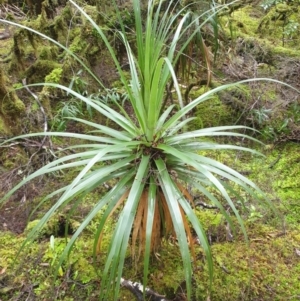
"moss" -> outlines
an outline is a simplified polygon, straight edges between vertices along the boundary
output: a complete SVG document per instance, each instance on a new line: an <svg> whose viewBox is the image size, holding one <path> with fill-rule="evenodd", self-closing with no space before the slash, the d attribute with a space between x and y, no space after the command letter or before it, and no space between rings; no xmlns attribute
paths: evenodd
<svg viewBox="0 0 300 301"><path fill-rule="evenodd" d="M62 10L59 15L55 16L53 22L48 22L50 23L48 29L51 37L52 37L64 46L66 38L66 32L70 31L69 36L72 40L72 30L69 28L71 20L76 23L77 17L72 14L70 6L70 3L67 3Z"/></svg>
<svg viewBox="0 0 300 301"><path fill-rule="evenodd" d="M157 258L152 258L152 263L150 267L150 281L149 286L159 293L163 294L167 294L170 298L174 296L178 288L184 280L184 271L182 265L181 255L175 242L169 241L163 243Z"/></svg>
<svg viewBox="0 0 300 301"><path fill-rule="evenodd" d="M3 117L0 114L0 134L2 135L6 135L10 133L9 127L5 124Z"/></svg>
<svg viewBox="0 0 300 301"><path fill-rule="evenodd" d="M207 100L196 107L195 111L192 115L197 118L189 123L190 129L198 129L206 127L210 127L217 126L221 124L225 125L232 121L232 113L229 107L224 104L216 94L211 99ZM192 90L189 95L193 99L201 95L206 91L207 87L203 87L197 90Z"/></svg>
<svg viewBox="0 0 300 301"><path fill-rule="evenodd" d="M22 239L18 238L13 234L9 232L0 232L1 247L0 250L0 265L1 269L6 269L10 268L14 261L18 249L21 245Z"/></svg>
<svg viewBox="0 0 300 301"><path fill-rule="evenodd" d="M281 55L288 57L294 58L298 57L299 59L300 55L300 50L288 48L280 46L276 46L272 48L272 51L274 54Z"/></svg>
<svg viewBox="0 0 300 301"><path fill-rule="evenodd" d="M300 172L300 157L299 150L297 146L298 145L288 144L280 150L280 153L277 152L277 158L273 159L275 160L279 159L277 163L274 166L274 170L278 175L273 183L273 186L278 196L282 201L282 205L285 207L286 215L287 220L292 224L296 224L299 223L300 209L298 202L300 198L300 180L299 176Z"/></svg>
<svg viewBox="0 0 300 301"><path fill-rule="evenodd" d="M79 53L83 52L83 51L87 46L87 42L83 40L82 40L81 36L76 36L69 48L70 51L75 54L79 54Z"/></svg>
<svg viewBox="0 0 300 301"><path fill-rule="evenodd" d="M27 236L34 228L40 221L41 220L32 220L34 221L30 221L27 226L25 230L24 231L24 235L26 235ZM45 228L41 229L38 235L41 237L46 236L44 235L50 236L52 233L52 231L47 228L49 227L43 227Z"/></svg>
<svg viewBox="0 0 300 301"><path fill-rule="evenodd" d="M101 273L100 267L96 274L96 272L97 266L96 266L92 264L93 246L94 242L93 240L93 236L88 239L86 238L78 240L75 246L74 254L71 255L69 259L73 266L75 271L77 271L76 276L75 274L74 280L79 281L82 283L86 284L91 282L98 278ZM87 256L75 256L76 252L80 252L78 254L82 253L83 249ZM86 272L82 273L83 269ZM104 262L102 262L101 267L103 263Z"/></svg>
<svg viewBox="0 0 300 301"><path fill-rule="evenodd" d="M14 91L8 88L7 84L8 82L7 78L4 74L3 69L0 69L0 112L5 118L10 126L18 127L18 117L20 117L25 111L25 106L23 102L19 99ZM11 121L12 120L9 121L10 117L14 117L15 120Z"/></svg>
<svg viewBox="0 0 300 301"><path fill-rule="evenodd" d="M72 52L78 55L80 55L84 54L84 56L89 62L93 62L93 58L99 59L95 56L100 53L100 48L101 42L99 39L98 35L95 35L93 30L92 30L90 26L88 26L80 30L80 34L75 35L75 37L72 42L69 48Z"/></svg>
<svg viewBox="0 0 300 301"><path fill-rule="evenodd" d="M239 156L239 160L234 163L232 159L236 156L230 156L230 153L221 153L220 156L228 163L232 162L232 166L239 170L249 172L248 177L259 185L259 186L267 195L272 202L273 206L275 206L288 222L289 227L293 228L298 225L300 210L298 202L300 198L300 179L299 181L300 167L299 163L300 159L299 148L297 144L289 143L284 146L280 146L276 148L272 145L268 145L263 151L267 157L251 156L244 154ZM260 220L270 223L270 224L277 223L277 226L281 226L282 220L282 216L275 216L269 208L263 207L260 203L255 200L251 200L251 204L252 204L259 209L263 216Z"/></svg>
<svg viewBox="0 0 300 301"><path fill-rule="evenodd" d="M294 247L299 245L300 241L295 237L296 231L289 233L285 236L272 237L267 235L272 234L267 226L265 231L258 236L255 228L248 231L253 234L250 247L240 242L216 244L212 246L215 262L215 274L213 282L211 294L207 291L209 285L207 275L199 267L194 276L196 279L196 300L204 300L208 298L215 300L252 300L256 299L269 300L285 300L298 294L299 288L296 273L299 268L294 252ZM201 262L197 262L197 265L202 266ZM206 271L206 266L203 270Z"/></svg>
<svg viewBox="0 0 300 301"><path fill-rule="evenodd" d="M58 48L55 46L41 45L43 46L39 47L37 52L38 52L39 59L44 60L55 60L57 58L58 54Z"/></svg>
<svg viewBox="0 0 300 301"><path fill-rule="evenodd" d="M13 39L12 58L9 69L11 73L16 73L24 71L26 69L28 62L32 63L33 60L35 60L37 54L36 49L36 45L35 38L32 33L24 29L19 29L14 32ZM31 24L25 24L27 25L31 28Z"/></svg>
<svg viewBox="0 0 300 301"><path fill-rule="evenodd" d="M11 39L3 39L1 40L0 55L0 63L2 63L5 61L5 58L9 57L11 53L11 51L13 44L13 40ZM5 33L8 29L8 31L12 29L9 27L3 28L0 24L0 28L1 34ZM5 69L5 65L3 64L3 69ZM4 32L1 30L4 29Z"/></svg>
<svg viewBox="0 0 300 301"><path fill-rule="evenodd" d="M28 162L28 157L25 151L25 150L20 147L16 147L12 149L7 148L2 151L0 156L0 160L1 166L2 166L7 170L11 170L17 166L21 166L23 165L25 166Z"/></svg>
<svg viewBox="0 0 300 301"><path fill-rule="evenodd" d="M222 20L226 26L224 27L227 32L228 36L233 36L234 38L241 37L246 37L250 36L254 38L257 37L257 28L259 24L260 17L263 15L260 9L255 8L248 6L244 7L244 8L234 11L231 17L224 17Z"/></svg>
<svg viewBox="0 0 300 301"><path fill-rule="evenodd" d="M260 6L247 6L234 12L229 19L226 17L222 18L222 23L225 25L224 28L229 36L236 38L240 37L245 38L250 38L254 39L261 44L265 44L270 46L273 54L284 54L288 56L299 56L299 46L297 40L298 31L296 30L288 35L286 33L286 27L292 22L298 23L300 12L292 6L288 5L285 3L279 3L268 11L267 15Z"/></svg>
<svg viewBox="0 0 300 301"><path fill-rule="evenodd" d="M15 99L8 99L10 100L9 103L5 102L6 104L5 103L2 107L4 113L10 115L15 115L15 114L19 115L20 113L24 113L25 109L25 105L24 104L20 99L16 97Z"/></svg>
<svg viewBox="0 0 300 301"><path fill-rule="evenodd" d="M46 60L38 60L26 70L26 74L25 74L28 80L28 83L39 83L44 82L46 76L50 74L54 69L62 67L61 66L61 65L55 62Z"/></svg>
<svg viewBox="0 0 300 301"><path fill-rule="evenodd" d="M67 223L66 217L62 214L55 214L43 228L38 231L36 238L37 240L46 239L50 237L52 235L56 237L64 237L65 235L65 231L67 231L67 234L71 235L78 228L79 224L75 220L71 219L69 219ZM27 235L37 226L40 221L41 220L34 220L30 222L29 222L24 232L25 235Z"/></svg>
<svg viewBox="0 0 300 301"><path fill-rule="evenodd" d="M64 70L60 67L58 68L56 68L52 70L52 72L45 77L45 82L48 83L58 83L60 82L63 71Z"/></svg>

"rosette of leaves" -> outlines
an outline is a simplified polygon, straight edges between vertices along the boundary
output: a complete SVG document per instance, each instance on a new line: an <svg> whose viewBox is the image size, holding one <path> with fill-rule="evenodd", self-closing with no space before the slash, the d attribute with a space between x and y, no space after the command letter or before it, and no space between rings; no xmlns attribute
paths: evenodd
<svg viewBox="0 0 300 301"><path fill-rule="evenodd" d="M121 104L116 102L113 108L107 103L99 99L80 94L68 87L52 83L34 84L53 86L82 101L114 123L114 128L76 117L68 118L91 127L93 131L88 134L58 132L27 134L27 138L40 135L67 137L82 139L82 144L70 146L76 152L70 155L58 154L56 159L30 175L12 189L1 202L8 198L20 187L36 177L73 168L80 171L71 183L47 196L42 202L51 197L58 198L55 203L28 235L27 241L32 240L54 213L68 205L76 208L84 196L109 181L116 183L104 196L97 200L92 208L68 242L59 262L58 268L67 257L80 234L99 212L102 212L95 238L94 253L101 247L101 239L105 223L118 208L119 213L107 252L105 267L101 274L101 300L117 300L127 250L131 245L131 254L137 260L142 256L144 265L144 285L147 284L150 254L160 247L161 239L171 234L176 236L182 259L185 278L187 285L187 298L191 298L191 288L193 245L191 237L191 227L198 237L206 257L211 277L213 272L212 257L208 241L202 226L193 209L193 198L188 188L197 190L220 210L231 226L232 218L224 208L224 204L230 207L246 236L242 219L230 195L241 189L253 197L264 195L255 184L231 168L202 154L211 151L229 149L256 153L256 151L240 146L214 143L209 140L217 136L229 136L254 139L236 131L246 128L242 126L224 126L188 131L188 124L194 118L189 115L194 108L217 92L233 86L234 84L223 85L207 92L184 106L179 84L175 74L174 67L187 44L196 34L202 23L186 36L187 27L182 27L189 16L184 9L179 9L174 15L174 6L178 1L172 1L166 6L164 1L148 1L148 8L146 18L141 11L140 0L132 0L135 22L134 34L135 40L130 35L130 45L121 18L119 18L121 29L117 34L125 47L130 71L130 79L123 71L114 49L110 44L105 32L74 1L70 0L71 4L82 13L98 33L114 61L128 98L126 102L130 104L133 113L128 114ZM167 84L172 79L179 103L163 105ZM88 72L92 73L84 63L65 47L60 45L66 51L80 62ZM213 193L209 186L218 191L222 198L222 203ZM57 44L56 41L32 29L26 28ZM8 24L13 22L2 20ZM94 76L102 87L102 83ZM120 15L116 6L117 15Z"/></svg>

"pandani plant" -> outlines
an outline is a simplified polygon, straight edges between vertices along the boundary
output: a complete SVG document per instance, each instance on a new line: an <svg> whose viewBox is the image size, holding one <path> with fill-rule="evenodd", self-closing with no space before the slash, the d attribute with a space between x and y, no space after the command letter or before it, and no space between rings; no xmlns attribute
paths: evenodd
<svg viewBox="0 0 300 301"><path fill-rule="evenodd" d="M110 120L115 125L112 127L76 117L68 118L93 128L89 134L58 132L48 132L27 134L10 139L4 143L17 139L44 135L74 138L83 140L81 144L69 146L73 153L67 155L63 152L57 153L54 160L28 176L5 195L1 202L5 201L20 187L37 177L59 171L80 168L80 172L68 185L55 191L42 200L41 204L50 198L58 199L28 235L24 245L34 238L55 212L69 205L76 208L86 195L107 182L114 183L107 193L99 198L67 243L58 263L58 268L66 259L80 234L95 217L102 213L95 236L94 253L99 252L105 223L118 209L119 213L107 252L104 269L101 274L101 300L117 300L127 250L130 245L131 254L136 261L143 257L143 283L146 288L149 271L149 260L152 253L158 251L163 237L176 236L182 259L188 301L191 297L192 267L194 252L192 229L197 236L206 257L210 277L213 277L213 262L209 243L202 225L194 210L192 190L199 192L221 212L229 224L233 228L233 219L224 207L230 206L246 238L245 227L236 205L230 196L232 192L237 196L237 191L243 190L254 198L271 205L262 192L254 183L233 169L205 155L216 150L228 150L247 151L258 155L255 150L240 146L213 142L214 137L230 137L254 139L240 132L249 128L242 126L222 126L189 130L189 122L193 121L192 110L199 104L209 99L218 92L236 85L262 79L251 79L232 84L223 85L208 91L187 104L183 104L180 86L174 68L179 58L207 20L199 22L201 15L186 26L189 15L185 7L177 9L179 1L148 1L147 12L145 17L139 0L132 0L135 26L130 32L123 24L120 12L115 6L121 29L117 33L125 48L130 71L130 76L124 72L105 31L74 1L70 0L71 4L87 19L101 38L114 62L124 89L128 95L126 103L132 107L133 113L128 113L121 104L116 102L114 108L100 99L78 93L70 87L57 84L45 83L34 84L29 86L51 86L62 90L81 101ZM58 45L81 64L98 82L100 88L105 88L103 84L79 58L66 47L49 37L23 25L6 20L0 20L7 24L11 24L30 31ZM166 86L172 79L178 103L164 105ZM222 197L222 202L214 195L213 190L217 190ZM212 14L217 14L222 7L213 9Z"/></svg>

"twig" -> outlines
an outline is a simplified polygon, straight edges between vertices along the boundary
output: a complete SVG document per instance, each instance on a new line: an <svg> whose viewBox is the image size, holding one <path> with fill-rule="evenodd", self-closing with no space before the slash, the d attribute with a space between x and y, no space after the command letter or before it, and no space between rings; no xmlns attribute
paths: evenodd
<svg viewBox="0 0 300 301"><path fill-rule="evenodd" d="M0 17L4 19L4 18L7 19L7 17L13 15L14 18L17 19L24 19L26 16L26 14L19 8L15 5L11 5L7 4L3 5L4 4L0 5Z"/></svg>
<svg viewBox="0 0 300 301"><path fill-rule="evenodd" d="M201 207L207 209L218 209L218 207L216 206L210 205L202 201L196 201L198 202L194 202L195 206L195 208L197 207Z"/></svg>
<svg viewBox="0 0 300 301"><path fill-rule="evenodd" d="M138 301L144 301L145 299L144 300L143 292L144 288L142 284L137 282L132 282L132 281L121 278L121 285L126 288L130 290L135 296ZM157 301L170 301L170 300L165 298L165 296L159 294L148 288L146 288L145 291L145 297L147 298L146 300Z"/></svg>
<svg viewBox="0 0 300 301"><path fill-rule="evenodd" d="M39 106L40 110L41 111L44 118L44 122L43 126L45 134L48 130L48 123L46 114L44 109L37 95L35 94L27 87L26 83L26 79L25 77L22 81L22 83L26 90L32 95ZM50 147L52 150L52 145L51 138L46 136L45 135L40 145L38 150L30 156L28 164L29 164L34 156L38 153L39 153L42 148L43 148L45 143L48 137Z"/></svg>

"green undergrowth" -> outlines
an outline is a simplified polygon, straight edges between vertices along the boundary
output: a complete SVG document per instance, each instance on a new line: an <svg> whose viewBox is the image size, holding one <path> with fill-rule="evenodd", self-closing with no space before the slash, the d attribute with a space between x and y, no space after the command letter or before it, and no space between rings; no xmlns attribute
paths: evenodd
<svg viewBox="0 0 300 301"><path fill-rule="evenodd" d="M300 159L299 144L291 142L276 146L272 144L264 146L259 150L263 156L249 154L240 152L236 153L228 151L217 152L211 155L220 161L234 168L257 184L266 194L269 199L278 211L278 215L274 214L270 209L260 205L258 201L250 199L245 194L245 207L241 207L242 213L246 219L256 215L256 219L260 221L277 227L282 224L283 216L286 221L288 226L292 228L297 226L299 222L299 215L300 185L299 179L300 169Z"/></svg>
<svg viewBox="0 0 300 301"><path fill-rule="evenodd" d="M248 246L240 233L231 242L224 240L212 243L212 249L214 260L214 277L211 294L209 290L209 282L207 268L203 251L198 245L195 249L196 259L193 266L194 300L207 300L210 295L211 300L282 300L295 300L299 293L299 278L300 266L296 249L300 249L300 242L299 227L294 230L283 232L273 227L259 223L246 223L250 242ZM55 237L52 249L49 239L37 240L31 243L26 251L20 255L12 267L15 257L24 237L6 233L1 233L2 247L0 251L1 284L0 295L2 301L13 300L20 292L20 288L26 289L31 288L31 294L42 300L50 300L51 296L56 295L57 300L97 300L99 289L101 271L104 263L106 245L108 244L112 223L108 223L102 244L103 250L98 256L95 273L92 256L93 240L92 233L94 225L91 225L77 242L74 250L69 257L68 262L64 262L55 279L55 264L65 245L67 239ZM163 243L161 249L151 260L150 276L148 286L162 294L166 294L168 298L172 298L181 291L184 295L184 279L179 252L174 237ZM220 219L215 225L211 223L218 215L210 210L200 210L200 216L207 228L216 234L225 231L225 226ZM142 266L134 266L129 253L125 265L124 278L142 282ZM120 298L124 300L133 300L133 296L126 290L122 288Z"/></svg>
<svg viewBox="0 0 300 301"><path fill-rule="evenodd" d="M265 43L273 47L277 47L276 54L284 54L300 55L299 48L299 27L298 23L300 11L286 4L280 4L274 6L269 11L265 12L260 5L246 6L241 9L234 11L231 16L227 16L222 19L224 26L224 28L229 36L236 38L240 37L245 38L254 38L263 44ZM279 6L283 5L285 5L286 11L282 12L279 11ZM291 26L295 24L295 27Z"/></svg>
<svg viewBox="0 0 300 301"><path fill-rule="evenodd" d="M267 146L267 150L264 151L266 158L260 157L262 158L257 157L251 163L251 173L250 178L260 186L262 190L267 192L271 200L278 208L282 215L284 215L289 227L296 227L299 223L299 219L300 209L299 205L300 195L300 184L299 180L300 168L300 159L299 144L290 142L284 145L279 145L277 148L271 145ZM268 221L268 214L266 214L266 221Z"/></svg>
<svg viewBox="0 0 300 301"><path fill-rule="evenodd" d="M250 242L248 246L241 233L234 233L233 241L229 241L225 223L220 214L214 210L199 210L198 214L211 241L214 256L215 274L210 297L208 273L203 252L199 246L196 247L196 259L194 263L194 300L229 300L265 300L298 300L300 293L299 275L300 271L299 257L295 251L300 249L299 221L300 211L299 201L300 197L300 159L299 144L289 143L281 146L268 145L263 151L267 157L252 156L248 154L228 152L219 152L214 155L222 162L236 168L259 185L279 211L280 215L275 215L272 211L261 206L259 202L245 197L245 207L239 207L245 220ZM100 278L93 268L93 236L97 227L100 214L89 226L77 242L74 251L58 271L57 279L54 277L55 264L65 245L67 239L58 236L59 216L55 216L51 222L25 252L19 256L14 266L12 264L26 234L38 221L31 222L23 235L17 236L8 232L0 232L0 301L16 300L20 295L41 300L52 300L54 295L57 300L97 300L100 286ZM259 72L264 75L273 70L274 55L300 56L298 48L283 47L280 29L273 34L277 34L276 42L273 37L268 41L256 31L263 16L260 10L255 16L252 10L248 7L234 13L230 22L236 29L231 34L235 37L242 37L245 50L254 49L253 55L262 63ZM162 248L151 260L149 287L171 299L177 293L185 290L184 277L180 255L174 237L162 243ZM63 54L58 54L57 49L46 45L38 45L35 50L29 43L24 52L26 59L34 55L39 59L24 72L31 82L45 80L51 82L70 81L70 69L77 66L66 56L64 65L55 63L57 59L63 59ZM197 129L208 126L224 125L232 116L232 112L224 101L224 97L216 97L197 107L195 113L196 120L191 126ZM78 26L70 30L70 48L81 57L85 53L90 61L97 60L97 56L105 57L98 38L85 22L80 31ZM84 212L89 210L106 188L100 187L96 194L86 197L72 218L71 225L75 231ZM96 257L96 270L101 275L105 257L105 250L108 245L114 223L118 217L117 213L105 227L101 253ZM134 267L129 253L125 263L124 278L142 282L142 266ZM54 35L60 40L64 40L65 21L73 16L66 8L64 17L56 18L53 22ZM104 60L107 71L97 67L97 63L92 67L99 77L106 79L114 73L109 60ZM133 300L133 296L126 290L122 288L120 300ZM245 88L242 99L235 92L235 106L239 105L237 100L243 101L250 95ZM75 175L67 173L59 176L55 179L67 181ZM270 91L266 96L271 102L275 100L274 92ZM200 89L190 92L192 98L202 93ZM12 159L3 165L8 170L14 163ZM59 138L52 138L55 145L63 144ZM49 190L58 184L49 179ZM54 247L49 246L51 234L54 238ZM94 7L88 7L90 14L95 14ZM37 65L49 60L49 66ZM270 53L271 42L277 45ZM76 15L78 24L83 21ZM12 60L12 66L17 66L17 62ZM3 127L0 118L0 133ZM64 208L67 216L69 208ZM45 202L43 210L48 206Z"/></svg>
<svg viewBox="0 0 300 301"><path fill-rule="evenodd" d="M281 233L272 228L257 224L247 231L250 238L250 243L249 247L243 242L226 242L213 245L212 250L214 255L215 267L215 275L212 287L211 300L273 300L296 300L300 290L298 275L300 268L299 260L294 248L299 248L300 238L298 231L292 231L280 237ZM208 290L209 284L206 273L199 267L194 275L197 284L196 295L196 300L205 300L209 295Z"/></svg>
<svg viewBox="0 0 300 301"><path fill-rule="evenodd" d="M280 1L265 12L262 6L258 4L245 6L235 11L229 16L221 17L222 28L230 38L230 51L226 57L224 70L226 75L234 81L242 78L263 77L269 77L278 79L297 87L297 78L291 74L299 74L294 69L300 58L299 22L299 12L294 1ZM236 110L236 115L240 115L238 122L253 127L262 132L266 141L279 141L286 136L297 136L299 113L299 96L297 92L291 97L281 97L281 93L293 93L290 89L267 82L267 83L259 82L249 86L250 91L238 95L234 92L228 91L221 96L222 101Z"/></svg>
<svg viewBox="0 0 300 301"><path fill-rule="evenodd" d="M256 182L267 195L279 211L279 215L275 215L271 210L261 207L259 202L246 198L245 207L239 207L244 219L249 241L248 245L241 231L227 230L228 226L221 214L216 210L197 207L197 215L202 222L211 244L214 261L214 277L211 293L209 289L209 279L203 250L196 243L195 250L196 260L193 266L194 300L253 300L275 301L286 300L297 300L300 290L298 275L300 271L299 256L296 251L300 249L299 206L300 193L299 172L299 148L297 144L290 143L280 146L268 145L262 150L267 157L261 157L242 153L218 152L214 156L222 162L233 166ZM57 278L54 277L57 261L66 243L66 237L59 237L58 228L61 216L54 216L51 222L17 259L16 264L12 265L26 234L37 222L31 221L23 235L17 236L8 232L1 232L0 263L1 279L0 298L4 301L13 300L20 292L20 286L25 292L30 286L32 294L41 300L49 300L54 293L58 300L97 300L99 291L100 277L114 224L119 214L115 213L105 227L100 253L96 257L96 271L93 264L93 238L101 213L93 220L76 243L74 251L57 271ZM171 237L162 243L161 249L151 259L150 275L148 286L169 298L173 298L186 290L179 251L177 247L176 238ZM86 197L70 221L71 228L74 232L81 219L81 213L90 209L95 201L106 188ZM123 278L141 282L143 267L139 264L135 267L128 251ZM127 290L123 288L119 297L123 300L133 300L133 295ZM53 248L50 243L51 234L54 238ZM64 217L69 213L67 208ZM229 231L234 237L228 236Z"/></svg>
<svg viewBox="0 0 300 301"><path fill-rule="evenodd" d="M3 69L0 69L0 118L3 120L0 123L0 133L8 132L10 128L14 127L20 129L20 117L24 114L25 110L25 106L22 100L17 96L15 92L10 86L11 83L8 76L7 77Z"/></svg>
<svg viewBox="0 0 300 301"><path fill-rule="evenodd" d="M277 149L273 151L270 157L273 160L269 166L269 167L273 169L276 174L276 177L274 177L273 186L276 194L281 202L282 209L284 212L287 220L289 224L295 225L299 224L300 218L300 206L299 202L300 198L300 152L300 148L298 144L290 143Z"/></svg>

